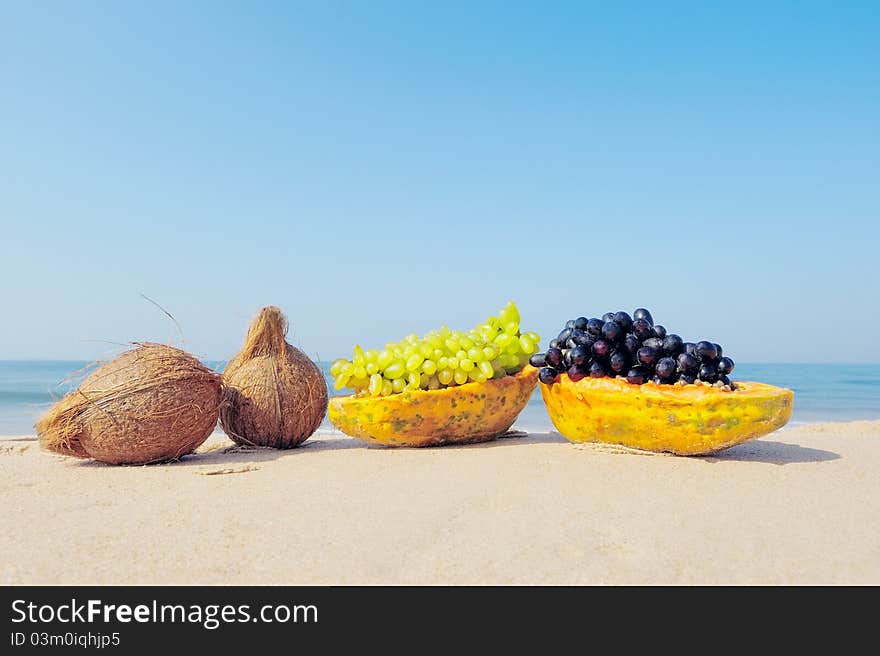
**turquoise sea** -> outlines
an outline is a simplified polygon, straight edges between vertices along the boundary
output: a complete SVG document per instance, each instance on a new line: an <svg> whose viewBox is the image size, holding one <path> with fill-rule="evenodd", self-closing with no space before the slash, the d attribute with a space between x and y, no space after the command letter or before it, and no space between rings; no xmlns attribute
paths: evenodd
<svg viewBox="0 0 880 656"><path fill-rule="evenodd" d="M808 423L865 419L880 419L880 365L788 364L738 364L733 379L757 380L794 389L795 399L792 423ZM0 435L32 435L34 422L54 401L76 387L86 374L89 363L70 361L0 361ZM536 394L517 422L518 427L531 430L549 430L551 426L539 394ZM208 365L220 371L226 362L208 361ZM328 379L327 364L322 366Z"/></svg>

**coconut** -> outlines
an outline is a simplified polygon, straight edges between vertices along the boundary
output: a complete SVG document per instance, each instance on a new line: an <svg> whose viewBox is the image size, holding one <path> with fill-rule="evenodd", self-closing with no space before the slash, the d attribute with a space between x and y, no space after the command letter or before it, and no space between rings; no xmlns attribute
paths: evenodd
<svg viewBox="0 0 880 656"><path fill-rule="evenodd" d="M92 372L76 391L61 399L36 425L42 447L55 452L80 457L89 457L112 464L142 464L172 460L191 452L204 442L216 426L222 394L222 379L192 356L181 350L163 344L139 343L133 348Z"/></svg>
<svg viewBox="0 0 880 656"><path fill-rule="evenodd" d="M229 363L224 372L224 399L220 409L220 421L224 430L231 439L242 445L292 448L304 442L320 425L328 406L328 392L325 380L319 367L301 351L286 342L287 320L278 307L270 306L262 309L249 328L243 348Z"/></svg>

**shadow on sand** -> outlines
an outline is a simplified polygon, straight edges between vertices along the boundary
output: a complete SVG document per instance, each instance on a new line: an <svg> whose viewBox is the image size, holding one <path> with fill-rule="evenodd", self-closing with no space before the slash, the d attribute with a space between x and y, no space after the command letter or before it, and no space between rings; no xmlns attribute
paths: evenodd
<svg viewBox="0 0 880 656"><path fill-rule="evenodd" d="M697 457L709 463L724 462L759 462L777 465L783 465L797 463L804 463L825 462L840 459L840 455L834 452L802 446L795 444L764 440L755 440L744 443L710 456Z"/></svg>

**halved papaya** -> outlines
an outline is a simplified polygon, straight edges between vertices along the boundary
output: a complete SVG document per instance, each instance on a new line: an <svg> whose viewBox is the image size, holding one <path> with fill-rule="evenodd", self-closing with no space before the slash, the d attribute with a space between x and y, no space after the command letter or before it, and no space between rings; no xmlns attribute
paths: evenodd
<svg viewBox="0 0 880 656"><path fill-rule="evenodd" d="M698 455L716 452L774 431L787 423L792 413L793 394L791 390L756 382L737 382L734 391L727 391L707 385L660 385L653 383L633 385L620 378L584 378L574 383L567 375L560 375L552 385L539 385L550 417L557 430L571 442L603 442L644 450L685 455Z"/></svg>
<svg viewBox="0 0 880 656"><path fill-rule="evenodd" d="M328 413L329 420L344 433L370 443L396 447L417 447L474 443L494 439L507 432L530 398L537 382L537 369L528 366L516 374L480 383L473 382L437 390L414 390L382 397L356 396L335 397L330 399Z"/></svg>

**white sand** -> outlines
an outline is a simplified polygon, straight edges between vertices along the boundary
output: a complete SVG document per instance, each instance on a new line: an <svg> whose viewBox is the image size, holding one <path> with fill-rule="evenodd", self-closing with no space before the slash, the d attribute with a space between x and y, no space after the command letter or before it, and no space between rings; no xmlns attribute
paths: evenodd
<svg viewBox="0 0 880 656"><path fill-rule="evenodd" d="M504 439L481 445L415 450L373 449L339 434L320 434L295 451L225 451L230 444L221 434L212 438L198 454L171 465L115 467L44 453L31 438L0 438L0 490L6 509L0 534L0 583L124 584L553 583L880 583L880 421L817 425L785 430L705 459L642 455L594 447L575 447L555 433Z"/></svg>

